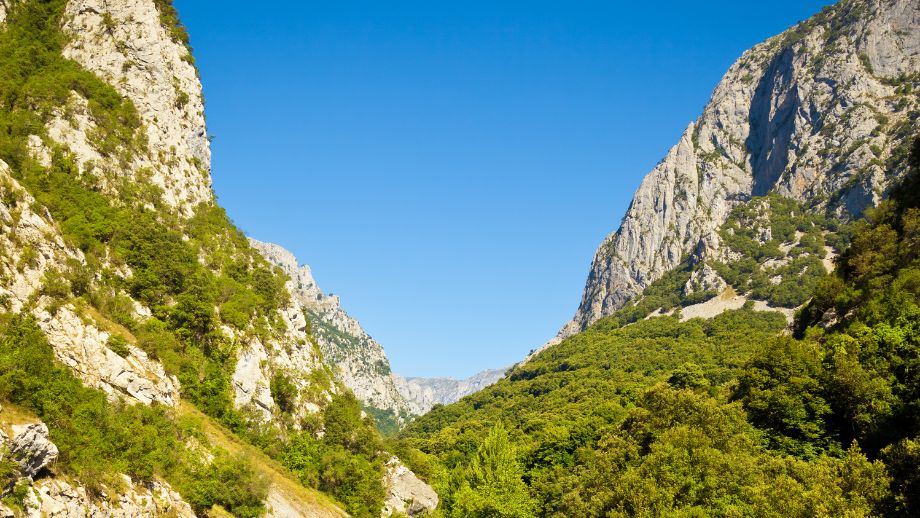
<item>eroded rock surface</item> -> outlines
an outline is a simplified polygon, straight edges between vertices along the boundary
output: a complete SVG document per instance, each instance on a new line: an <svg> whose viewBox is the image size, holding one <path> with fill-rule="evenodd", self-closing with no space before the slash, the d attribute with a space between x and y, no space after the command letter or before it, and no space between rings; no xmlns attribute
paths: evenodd
<svg viewBox="0 0 920 518"><path fill-rule="evenodd" d="M713 254L719 246L716 232L734 206L771 191L800 201L817 211L830 211L842 217L857 216L878 202L905 165L897 165L915 129L915 119L920 102L910 86L920 72L920 4L914 0L844 0L817 16L745 52L719 83L699 120L689 125L678 143L642 182L618 230L606 238L594 256L582 301L574 317L555 340L572 335L619 308L691 254ZM893 163L896 168L894 175L885 174ZM719 284L711 276L703 282Z"/></svg>
<svg viewBox="0 0 920 518"><path fill-rule="evenodd" d="M50 441L48 427L43 423L32 423L34 424L17 425L13 426L13 437L8 446L11 455L20 465L20 471L24 477L34 477L44 468L50 465L58 456L58 447Z"/></svg>
<svg viewBox="0 0 920 518"><path fill-rule="evenodd" d="M144 181L149 181L163 189L163 199L170 205L187 214L199 203L212 201L210 170L211 153L204 117L202 89L189 49L165 28L154 0L70 0L66 6L64 31L71 36L63 55L98 75L133 102L144 125L148 151L137 155L127 171L122 170L120 174L145 175ZM95 162L98 168L106 162L91 145L82 143L92 123L79 117L81 100L77 99L67 114L77 118L77 126L52 121L50 133L59 141L68 142L82 163Z"/></svg>
<svg viewBox="0 0 920 518"><path fill-rule="evenodd" d="M437 495L431 487L421 480L396 457L392 457L386 465L385 485L387 489L387 495L382 513L384 517L399 513L415 516L424 512L433 510L437 507L439 500Z"/></svg>
<svg viewBox="0 0 920 518"><path fill-rule="evenodd" d="M251 245L262 253L267 260L281 268L290 278L289 289L294 297L306 311L311 321L313 335L316 339L325 360L333 370L338 379L356 395L365 405L379 409L391 411L397 419L407 418L411 407L397 389L397 380L391 371L389 361L382 346L366 333L358 321L349 316L342 308L338 296L324 294L313 277L310 266L300 264L292 253L277 245L250 239Z"/></svg>

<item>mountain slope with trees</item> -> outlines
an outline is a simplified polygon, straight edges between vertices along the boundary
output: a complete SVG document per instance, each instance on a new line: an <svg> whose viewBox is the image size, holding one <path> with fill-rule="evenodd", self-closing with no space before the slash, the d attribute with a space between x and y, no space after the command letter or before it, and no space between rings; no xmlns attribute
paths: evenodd
<svg viewBox="0 0 920 518"><path fill-rule="evenodd" d="M302 307L285 287L289 277L264 260L216 203L210 185L210 147L203 112L201 88L187 34L169 0L25 0L0 3L0 426L11 426L10 447L41 436L19 434L9 413L44 422L50 444L40 470L19 481L31 461L18 451L5 452L7 435L0 436L0 496L4 506L19 513L49 513L51 502L71 502L68 512L84 516L107 504L150 493L153 486L175 492L179 515L229 512L237 516L282 515L292 512L319 516L379 516L394 488L387 466L392 460L371 420L325 365ZM411 504L411 494L390 513ZM120 511L143 514L139 506Z"/></svg>
<svg viewBox="0 0 920 518"><path fill-rule="evenodd" d="M917 281L920 262L920 139L916 139L906 176L877 208L866 210L867 220L858 224L834 274L819 279L812 300L797 316L795 336L788 336L785 318L778 313L754 311L752 305L708 319L681 321L678 315L632 320L615 314L514 368L504 380L455 404L438 408L410 425L401 437L416 467L438 482L444 516L669 516L702 515L769 516L915 516L920 510L918 387L920 285Z"/></svg>

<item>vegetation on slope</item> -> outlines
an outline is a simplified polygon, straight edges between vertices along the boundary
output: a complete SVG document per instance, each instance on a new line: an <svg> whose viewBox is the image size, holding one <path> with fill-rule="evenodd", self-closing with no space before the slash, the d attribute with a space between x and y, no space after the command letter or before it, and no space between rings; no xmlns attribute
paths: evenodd
<svg viewBox="0 0 920 518"><path fill-rule="evenodd" d="M666 312L704 302L718 295L716 291L703 289L691 280L704 266L709 265L737 292L756 300L762 300L779 307L796 308L808 301L819 282L827 273L824 263L829 249L837 251L844 248L852 232L850 225L820 214L809 212L796 201L772 194L755 198L735 208L719 231L727 258L722 261L691 262L689 258L651 284L637 297L601 321L603 327L617 327L635 322L658 311Z"/></svg>
<svg viewBox="0 0 920 518"><path fill-rule="evenodd" d="M86 264L75 262L46 276L41 294L53 299L51 310L69 302L115 335L108 345L117 353L126 354L128 344L138 346L180 379L183 398L283 463L305 485L322 489L340 499L354 516L378 516L383 500L383 456L373 424L362 418L359 405L346 394L327 402L318 393L332 389L332 380L324 369L312 374L311 389L325 410L308 423L295 423L291 416L297 388L280 374L273 379L272 391L279 404L278 425L261 424L246 411L234 408L231 381L239 345L220 330L224 325L265 342L285 331L276 311L288 303L284 276L263 259L217 205L203 204L187 219L163 204L160 191L140 171L134 178L119 171L81 171L70 154L47 137L45 124L75 93L86 99L96 129L89 134L93 145L104 155L124 165L147 147L136 108L107 83L61 55L65 39L59 27L66 0L33 0L14 4L0 34L0 158L11 166L14 176L53 217L68 244L86 254ZM50 349L27 317L6 317L0 324L4 341L0 359L8 368L0 397L30 408L46 421L62 452L62 469L93 488L104 482L112 490L120 472L141 480L154 475L168 479L199 512L217 503L238 516L257 516L263 509L264 487L254 478L249 459L218 456L213 463L201 464L181 445L196 433L163 408L129 407L108 403L101 392L85 388L54 361ZM187 43L187 37L169 0L157 0L163 22L174 39ZM52 150L50 168L32 158L27 144L29 135L39 135ZM134 300L151 309L152 317L137 318Z"/></svg>
<svg viewBox="0 0 920 518"><path fill-rule="evenodd" d="M506 379L455 404L437 409L413 423L401 434L408 461L438 484L444 516L816 516L915 516L920 510L920 453L920 382L920 281L920 143L915 143L910 172L899 188L855 232L853 243L841 259L838 274L819 280L815 297L799 318L797 338L782 335L782 316L742 309L705 321L659 317L623 326L620 318L609 318L515 368Z"/></svg>
<svg viewBox="0 0 920 518"><path fill-rule="evenodd" d="M103 392L84 387L70 371L56 362L53 351L41 331L28 316L6 316L0 324L0 400L11 402L29 409L48 425L52 440L61 452L54 469L73 476L98 496L114 497L123 484L118 474L125 474L142 483L156 477L164 478L180 491L197 512L203 512L217 504L240 517L259 516L264 510L263 502L268 490L265 482L257 476L247 461L218 450L213 463L206 462L188 445L205 442L201 429L177 418L173 412L161 406L128 405L109 402Z"/></svg>
<svg viewBox="0 0 920 518"><path fill-rule="evenodd" d="M748 294L754 299L767 301L776 306L796 308L807 302L818 283L827 273L822 260L827 256L826 246L836 250L843 247L848 235L847 226L833 219L808 211L796 201L774 194L758 197L734 209L719 232L729 255L735 259L722 263L716 262L713 266L722 277L739 292Z"/></svg>

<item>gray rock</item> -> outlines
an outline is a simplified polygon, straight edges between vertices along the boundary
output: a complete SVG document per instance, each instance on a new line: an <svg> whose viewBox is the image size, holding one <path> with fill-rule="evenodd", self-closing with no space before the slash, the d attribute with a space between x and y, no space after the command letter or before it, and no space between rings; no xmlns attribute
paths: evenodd
<svg viewBox="0 0 920 518"><path fill-rule="evenodd" d="M33 477L50 464L57 458L59 452L55 444L50 441L48 428L43 422L34 424L18 425L13 426L13 438L9 445L10 454L20 465L20 472L27 477Z"/></svg>
<svg viewBox="0 0 920 518"><path fill-rule="evenodd" d="M502 378L508 370L507 368L482 371L466 379L460 380L452 378L396 377L397 388L409 403L412 412L419 415L426 413L436 404L448 404L458 401L464 397L479 391L493 384Z"/></svg>
<svg viewBox="0 0 920 518"><path fill-rule="evenodd" d="M843 217L859 217L866 208L876 204L904 168L888 176L885 164L913 134L897 129L910 124L910 113L920 107L917 96L898 87L905 75L920 73L920 4L915 0L844 0L819 15L745 52L719 83L699 120L689 125L678 143L643 181L618 229L604 240L594 257L580 306L574 317L551 343L580 331L618 309L689 255L719 254L718 243L708 241L735 205L771 191L801 201L816 211L831 211ZM721 284L707 271L697 280L701 287Z"/></svg>
<svg viewBox="0 0 920 518"><path fill-rule="evenodd" d="M113 498L105 499L93 498L90 492L82 486L73 485L62 479L46 479L35 483L26 502L27 517L67 518L99 517L116 518L123 518L169 516L180 518L194 518L194 514L190 506L170 487L164 483L153 481L145 486L133 483L128 477L124 476L124 485L121 492Z"/></svg>
<svg viewBox="0 0 920 518"><path fill-rule="evenodd" d="M79 98L64 113L50 124L49 135L55 140L70 147L81 166L93 161L98 165L111 165L123 174L138 175L162 189L163 201L186 215L190 215L199 203L213 201L210 172L211 153L205 123L202 89L198 75L185 45L171 37L164 26L154 0L68 0L64 16L63 30L69 36L63 54L104 79L134 104L144 125L149 153L136 158L127 170L99 154L85 134L95 126L88 117L83 117ZM67 117L80 121L75 129Z"/></svg>
<svg viewBox="0 0 920 518"><path fill-rule="evenodd" d="M434 490L427 484L421 480L396 457L392 457L386 464L386 470L385 485L387 489L387 494L381 516L386 517L396 513L400 513L415 516L424 512L433 510L437 507L439 500Z"/></svg>

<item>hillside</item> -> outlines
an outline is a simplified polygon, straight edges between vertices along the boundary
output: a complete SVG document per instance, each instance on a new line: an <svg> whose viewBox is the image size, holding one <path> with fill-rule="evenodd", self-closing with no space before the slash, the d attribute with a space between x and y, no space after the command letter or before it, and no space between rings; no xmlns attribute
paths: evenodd
<svg viewBox="0 0 920 518"><path fill-rule="evenodd" d="M682 289L685 295L699 298L718 293L729 280L715 265L736 257L720 229L738 207L757 197L772 193L796 202L807 213L830 216L835 222L859 217L867 207L875 206L905 169L910 136L914 133L920 108L917 90L920 73L920 6L914 0L844 0L795 27L750 49L726 72L699 119L689 125L677 144L643 181L617 231L607 237L596 252L579 309L554 342L583 330L604 316L613 314L654 282L681 265L693 275ZM804 260L792 265L783 265L790 274L805 271L809 266ZM785 253L777 253L775 260L793 259Z"/></svg>
<svg viewBox="0 0 920 518"><path fill-rule="evenodd" d="M432 481L441 495L443 516L915 516L920 510L917 494L918 440L916 364L920 349L915 330L920 297L916 281L919 246L915 238L920 172L920 4L901 0L845 0L745 53L723 78L701 116L642 183L620 227L598 248L578 314L555 338L495 384L455 404L436 408L401 432L405 457Z"/></svg>
<svg viewBox="0 0 920 518"><path fill-rule="evenodd" d="M437 482L444 516L833 516L915 516L919 511L920 422L915 408L920 404L918 318L920 314L920 241L920 137L915 141L910 173L878 208L867 210L868 222L856 225L851 245L840 256L837 271L818 280L811 300L796 320L796 339L787 335L787 320L780 312L756 311L752 302L709 319L657 316L627 324L629 308L606 318L511 370L504 380L455 404L438 408L414 422L401 435L406 449L415 451L412 462Z"/></svg>
<svg viewBox="0 0 920 518"><path fill-rule="evenodd" d="M353 394L326 367L302 306L288 288L289 277L262 258L213 199L210 171L210 144L204 118L202 92L187 34L169 0L25 0L0 3L0 354L0 403L44 422L32 431L13 428L0 441L11 455L0 453L4 514L105 514L110 503L148 500L161 488L181 515L229 512L238 516L306 514L372 516L402 512L419 500L432 507L437 500L421 482L411 486L423 493L407 493L403 481L412 479L390 454ZM129 506L117 511L120 515L160 514L169 510ZM70 508L54 507L62 498Z"/></svg>

